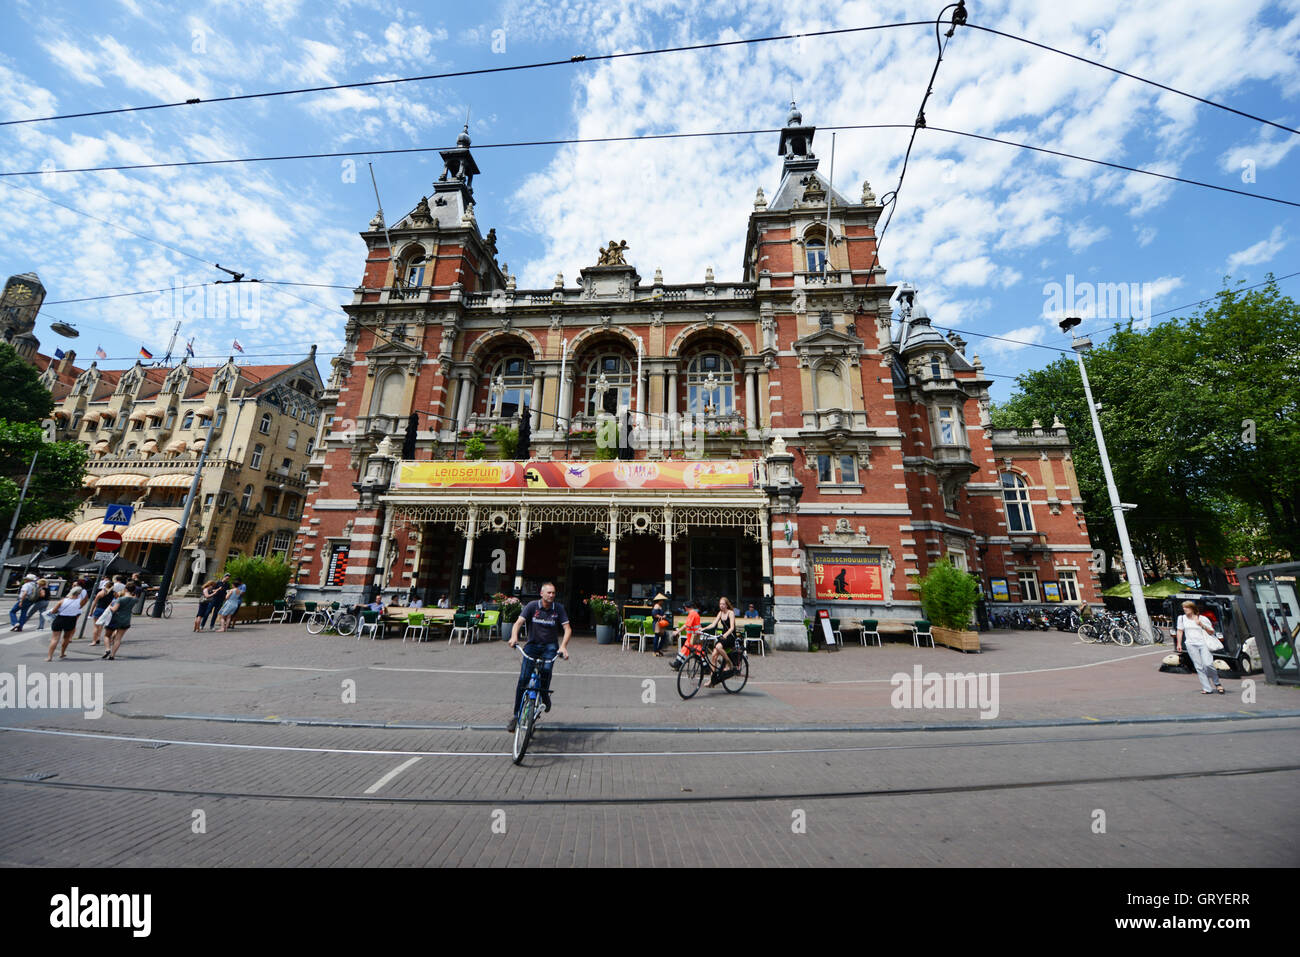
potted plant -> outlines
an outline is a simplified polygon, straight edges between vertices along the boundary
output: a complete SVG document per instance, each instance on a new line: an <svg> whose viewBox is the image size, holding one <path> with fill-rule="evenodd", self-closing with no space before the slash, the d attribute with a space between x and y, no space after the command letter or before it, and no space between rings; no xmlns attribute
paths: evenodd
<svg viewBox="0 0 1300 957"><path fill-rule="evenodd" d="M481 436L475 434L470 437L465 444L465 458L468 460L480 460L484 458L486 454L486 445Z"/></svg>
<svg viewBox="0 0 1300 957"><path fill-rule="evenodd" d="M978 632L970 629L971 616L980 597L980 584L973 576L957 568L946 559L932 565L919 584L921 603L932 630L934 641L962 651L980 651Z"/></svg>
<svg viewBox="0 0 1300 957"><path fill-rule="evenodd" d="M500 611L500 618L502 625L503 635L508 626L512 626L522 612L522 602L517 598L498 592L493 595L492 599Z"/></svg>
<svg viewBox="0 0 1300 957"><path fill-rule="evenodd" d="M616 639L615 633L618 622L618 607L613 601L602 595L593 595L585 601L591 613L592 619L595 624L598 644L612 644Z"/></svg>

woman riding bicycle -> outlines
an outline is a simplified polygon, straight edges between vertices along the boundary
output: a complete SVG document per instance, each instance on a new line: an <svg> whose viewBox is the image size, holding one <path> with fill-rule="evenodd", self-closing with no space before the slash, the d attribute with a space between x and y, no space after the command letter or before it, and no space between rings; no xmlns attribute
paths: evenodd
<svg viewBox="0 0 1300 957"><path fill-rule="evenodd" d="M735 648L736 628L736 615L733 607L727 597L720 597L719 602L719 611L713 622L707 627L709 631L723 630L718 636L710 653L710 661L713 671L708 687L714 687L722 680L728 677L733 673L729 652Z"/></svg>

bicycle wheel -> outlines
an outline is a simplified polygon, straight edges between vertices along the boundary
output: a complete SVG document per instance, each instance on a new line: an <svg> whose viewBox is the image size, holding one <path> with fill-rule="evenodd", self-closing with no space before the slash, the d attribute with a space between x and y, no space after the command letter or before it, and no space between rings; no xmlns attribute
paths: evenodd
<svg viewBox="0 0 1300 957"><path fill-rule="evenodd" d="M1098 643L1101 639L1097 627L1089 623L1083 623L1079 625L1077 632L1079 638L1083 641L1089 643Z"/></svg>
<svg viewBox="0 0 1300 957"><path fill-rule="evenodd" d="M1147 636L1135 622L1133 625L1128 628L1134 635L1137 644L1141 646L1146 646L1152 644L1152 639Z"/></svg>
<svg viewBox="0 0 1300 957"><path fill-rule="evenodd" d="M350 636L355 633L357 626L357 620L356 616L346 613L339 615L335 622L335 630L341 636Z"/></svg>
<svg viewBox="0 0 1300 957"><path fill-rule="evenodd" d="M693 654L686 659L678 671L677 678L677 689L680 696L684 699L690 699L698 692L703 678L703 667L701 659Z"/></svg>
<svg viewBox="0 0 1300 957"><path fill-rule="evenodd" d="M522 761L532 734L533 725L535 718L535 705L526 692L521 704L514 735L513 752L513 763L517 765Z"/></svg>
<svg viewBox="0 0 1300 957"><path fill-rule="evenodd" d="M733 663L735 674L725 679L721 683L726 691L733 694L740 692L747 683L749 673L748 664L748 656L742 652L738 662Z"/></svg>
<svg viewBox="0 0 1300 957"><path fill-rule="evenodd" d="M322 613L318 611L308 616L306 620L306 629L309 634L314 635L318 635L325 629L326 623L326 616Z"/></svg>
<svg viewBox="0 0 1300 957"><path fill-rule="evenodd" d="M165 603L163 611L163 617L168 619L172 617L174 608L172 600L168 599Z"/></svg>
<svg viewBox="0 0 1300 957"><path fill-rule="evenodd" d="M1115 626L1110 633L1111 640L1117 644L1126 647L1131 646L1134 642L1134 636L1132 631L1122 626Z"/></svg>

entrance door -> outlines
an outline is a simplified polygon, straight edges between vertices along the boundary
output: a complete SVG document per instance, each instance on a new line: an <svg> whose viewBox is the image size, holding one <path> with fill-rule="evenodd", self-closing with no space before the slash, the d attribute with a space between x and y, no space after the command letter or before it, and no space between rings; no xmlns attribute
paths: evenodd
<svg viewBox="0 0 1300 957"><path fill-rule="evenodd" d="M594 631L594 626L589 609L584 601L594 594L604 594L607 582L607 568L590 563L574 562L569 579L571 586L568 599L565 603L569 616L575 630Z"/></svg>

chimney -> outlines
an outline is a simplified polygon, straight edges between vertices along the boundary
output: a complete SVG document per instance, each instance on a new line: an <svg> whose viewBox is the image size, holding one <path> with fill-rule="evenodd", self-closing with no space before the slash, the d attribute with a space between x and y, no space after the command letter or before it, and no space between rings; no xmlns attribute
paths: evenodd
<svg viewBox="0 0 1300 957"><path fill-rule="evenodd" d="M58 360L56 372L60 380L72 369L76 356L75 350L69 349L62 359Z"/></svg>

